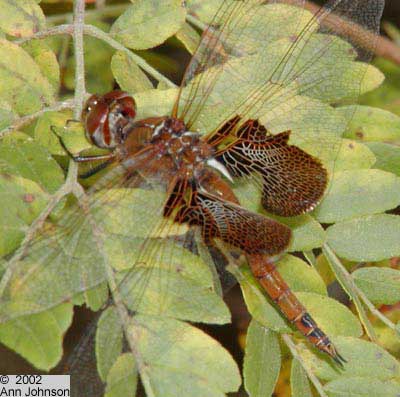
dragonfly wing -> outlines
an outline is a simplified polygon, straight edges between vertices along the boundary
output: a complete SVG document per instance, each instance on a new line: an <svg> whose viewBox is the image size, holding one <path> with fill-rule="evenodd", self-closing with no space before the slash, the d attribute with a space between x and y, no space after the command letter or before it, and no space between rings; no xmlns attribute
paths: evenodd
<svg viewBox="0 0 400 397"><path fill-rule="evenodd" d="M117 271L131 266L127 249L121 242L128 238L132 241L131 245L140 246L156 229L162 219L162 205L165 198L165 189L161 186L154 188L136 175L129 174L120 164L105 176L83 197L79 201L71 199L66 204L60 216L50 216L27 245L20 249L8 263L3 282L3 292L1 296L1 321L5 321L13 317L42 311L70 299L78 293L94 287L107 279L107 264Z"/></svg>
<svg viewBox="0 0 400 397"><path fill-rule="evenodd" d="M281 254L289 245L291 236L291 232L288 227L274 220L247 210L239 205L222 200L211 194L203 192L198 192L195 199L196 205L185 214L189 223L201 225L203 232L203 237L205 241L210 241L215 238L219 238L225 243L229 245L240 249L248 253L258 253L270 256Z"/></svg>
<svg viewBox="0 0 400 397"><path fill-rule="evenodd" d="M319 160L297 147L289 144L290 131L286 131L276 135L269 134L265 128L257 120L248 120L235 131L237 139L227 147L219 151L217 159L222 162L233 176L247 178L262 190L262 205L268 211L281 216L296 216L314 209L323 196L328 180L327 172ZM261 177L261 183L259 178L254 178L254 173Z"/></svg>
<svg viewBox="0 0 400 397"><path fill-rule="evenodd" d="M326 162L328 169L332 167L341 142L340 138L351 116L352 109L348 108L345 119L330 106L345 99L355 100L361 92L361 82L368 68L358 60L369 60L374 44L374 32L378 32L380 16L383 8L384 0L336 0L326 1L324 7L309 10L309 4L301 0L287 1L248 0L244 1L223 1L220 9L205 32L184 77L180 96L175 108L176 115L183 118L190 128L212 135L236 114L244 120L257 118L274 134L291 129L294 143Z"/></svg>

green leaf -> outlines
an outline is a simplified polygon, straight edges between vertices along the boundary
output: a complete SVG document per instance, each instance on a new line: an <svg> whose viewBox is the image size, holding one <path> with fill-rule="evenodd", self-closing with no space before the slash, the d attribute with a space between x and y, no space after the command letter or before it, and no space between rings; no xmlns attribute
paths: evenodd
<svg viewBox="0 0 400 397"><path fill-rule="evenodd" d="M370 150L368 146L361 143L353 140L343 139L341 147L334 165L334 172L357 169L369 169L375 164L376 160L373 151Z"/></svg>
<svg viewBox="0 0 400 397"><path fill-rule="evenodd" d="M252 275L250 270L246 265L239 268L233 265L226 267L233 274L240 284L241 289L245 300L246 306L253 318L265 327L277 332L291 332L291 328L287 324L283 317L269 302L262 288Z"/></svg>
<svg viewBox="0 0 400 397"><path fill-rule="evenodd" d="M204 0L189 0L186 2L190 12L190 13L194 15L204 22L209 23L215 15L224 0L214 0L210 1Z"/></svg>
<svg viewBox="0 0 400 397"><path fill-rule="evenodd" d="M292 255L286 255L277 262L277 269L288 284L292 291L297 292L303 291L304 292L312 292L323 295L327 295L326 285L314 267L309 266L306 262Z"/></svg>
<svg viewBox="0 0 400 397"><path fill-rule="evenodd" d="M363 63L359 63L361 71L359 75L364 77L361 81L361 85L359 95L361 95L374 90L381 86L385 79L385 75L377 68L373 65L368 65ZM363 75L363 69L366 72Z"/></svg>
<svg viewBox="0 0 400 397"><path fill-rule="evenodd" d="M336 71L330 70L331 74L324 85L324 83L318 84L316 89L310 91L317 91L317 97L327 102L333 103L337 101L341 101L356 100L359 95L373 90L381 85L385 78L383 74L376 68L374 66L359 62L342 61L336 66L338 66ZM328 55L330 62L337 60L334 54ZM333 74L339 76L334 85L332 83ZM360 76L364 77L361 82L361 86L359 85L360 81ZM331 69L333 65L330 64ZM357 93L357 86L359 91Z"/></svg>
<svg viewBox="0 0 400 397"><path fill-rule="evenodd" d="M385 110L364 106L354 105L354 106L339 108L338 112L349 112L349 109L355 112L348 126L348 129L345 135L347 138L365 141L377 141L394 142L398 139L400 132L400 117Z"/></svg>
<svg viewBox="0 0 400 397"><path fill-rule="evenodd" d="M113 25L110 32L116 39L126 46L133 49L140 50L151 48L161 44L170 37L179 31L185 22L186 10L182 4L181 0L138 0L125 11L116 21Z"/></svg>
<svg viewBox="0 0 400 397"><path fill-rule="evenodd" d="M67 207L57 223L45 224L31 244L25 255L14 268L0 307L2 322L10 317L40 311L72 297L78 293L94 287L106 280L106 263L121 272L117 277L123 283L120 287L125 302L132 310L159 315L162 314L189 320L202 322L225 323L230 320L230 313L222 299L213 289L213 278L210 270L201 258L182 247L179 237L181 233L176 225L175 230L177 241L170 240L158 233L154 236L149 233L160 228L160 221L172 234L172 220L168 226L160 213L166 196L163 191L136 189L100 189L91 200L91 213L104 232L95 234L90 219L79 206ZM115 168L113 172L126 170ZM148 249L143 251L144 241Z"/></svg>
<svg viewBox="0 0 400 397"><path fill-rule="evenodd" d="M148 378L155 395L166 397L175 397L180 394L189 397L223 397L224 393L236 391L241 383L239 371L235 362L228 352L216 341L198 329L188 324L173 319L145 316L135 316L129 331L136 339L136 345L140 352L142 360L147 364L144 369L145 373L141 372L142 380L144 375Z"/></svg>
<svg viewBox="0 0 400 397"><path fill-rule="evenodd" d="M104 282L91 289L87 290L83 292L84 297L84 301L87 307L93 311L97 311L101 309L106 302L109 296L108 283Z"/></svg>
<svg viewBox="0 0 400 397"><path fill-rule="evenodd" d="M44 191L34 182L30 180L5 173L0 173L0 193L2 204L0 208L0 256L6 255L14 250L21 241L24 236L28 226L32 223L45 207L48 198Z"/></svg>
<svg viewBox="0 0 400 397"><path fill-rule="evenodd" d="M2 139L0 147L0 172L17 175L35 182L44 190L53 193L60 187L64 180L64 174L56 161L52 158L47 150L29 137L23 134L19 135L13 134Z"/></svg>
<svg viewBox="0 0 400 397"><path fill-rule="evenodd" d="M281 354L277 334L272 331L265 328L253 320L250 324L247 332L246 345L243 368L244 376L244 382L245 388L250 397L259 397L270 396L273 392L278 379L281 365Z"/></svg>
<svg viewBox="0 0 400 397"><path fill-rule="evenodd" d="M181 264L174 264L170 262L167 266L171 269L161 269L153 267L148 268L144 267L137 267L127 283L126 281L121 288L124 299L130 309L147 314L167 316L197 322L220 324L224 324L230 321L230 314L228 309L220 296L203 283L199 283L189 277L183 276L176 269ZM148 280L144 288L143 286L143 280ZM175 254L178 259L179 252L175 250ZM198 258L195 262L199 263ZM152 266L151 262L147 265Z"/></svg>
<svg viewBox="0 0 400 397"><path fill-rule="evenodd" d="M351 337L338 337L333 340L339 352L347 361L341 371L338 371L336 366L329 361L325 360L325 356L318 352L309 350L303 344L301 348L301 353L307 364L317 377L325 381L330 381L355 376L383 381L394 380L400 380L400 365L398 361L381 347L371 342Z"/></svg>
<svg viewBox="0 0 400 397"><path fill-rule="evenodd" d="M399 176L400 176L400 149L398 146L384 143L382 142L368 142L366 144L371 151L376 155L377 161L373 167L379 169L389 172L391 172Z"/></svg>
<svg viewBox="0 0 400 397"><path fill-rule="evenodd" d="M392 112L400 116L400 110L397 101L400 94L400 71L398 65L386 59L377 56L373 61L373 64L381 70L385 75L385 80L379 88L361 97L360 103L364 105L375 106Z"/></svg>
<svg viewBox="0 0 400 397"><path fill-rule="evenodd" d="M116 361L122 352L123 344L123 331L119 315L115 307L111 306L102 313L97 325L95 345L97 368L99 375L104 382L111 375L110 370L116 363Z"/></svg>
<svg viewBox="0 0 400 397"><path fill-rule="evenodd" d="M355 271L352 275L357 286L362 289L369 299L375 304L387 304L389 305L394 304L400 301L400 270L378 267L371 267L367 268L362 268Z"/></svg>
<svg viewBox="0 0 400 397"><path fill-rule="evenodd" d="M126 353L119 356L109 373L107 379L107 385L105 395L105 397L118 397L122 396L127 397L135 397L136 393L137 385L137 370L133 354Z"/></svg>
<svg viewBox="0 0 400 397"><path fill-rule="evenodd" d="M48 80L52 86L55 94L57 93L59 88L60 82L60 70L56 55L46 43L42 40L30 40L22 45L23 49L28 52L35 61L39 67L42 73Z"/></svg>
<svg viewBox="0 0 400 397"><path fill-rule="evenodd" d="M42 10L35 0L13 0L12 2L5 0L0 0L0 9L3 11L0 19L0 29L11 36L20 37L27 37L32 35L45 28L45 17Z"/></svg>
<svg viewBox="0 0 400 397"><path fill-rule="evenodd" d="M355 315L344 305L329 297L313 293L305 292L297 292L296 295L299 300L306 308L322 330L330 336L335 336L339 335L344 336L353 336L357 337L362 335L363 331L360 323Z"/></svg>
<svg viewBox="0 0 400 397"><path fill-rule="evenodd" d="M59 361L63 354L62 344L64 334L72 322L73 308L70 303L66 303L44 312L22 317L0 325L0 341L11 349L17 352L37 368L42 370L47 371L54 367Z"/></svg>
<svg viewBox="0 0 400 397"><path fill-rule="evenodd" d="M171 111L175 102L178 91L175 89L162 90L154 89L143 92L137 93L135 96L135 100L137 104L137 120L143 119L149 117L157 117L170 114Z"/></svg>
<svg viewBox="0 0 400 397"><path fill-rule="evenodd" d="M393 174L379 170L369 169L371 170L355 170L339 172L334 175L332 182L327 194L314 213L314 214L319 221L325 223L331 223L345 220L361 216L382 212L397 207L400 203L400 178Z"/></svg>
<svg viewBox="0 0 400 397"><path fill-rule="evenodd" d="M124 279L125 273L120 274L120 278L124 281L121 287L121 294L130 309L142 313L167 316L199 322L206 322L222 324L230 321L230 313L222 299L213 289L213 279L212 274L207 264L203 262L201 258L173 242L161 242L157 239L148 239L148 245L157 253L141 265L136 264L128 279ZM136 242L128 235L123 246L116 247L118 251L124 253L131 253L125 255L129 266L137 262L137 258L129 258L133 254L138 256L143 243L139 238L135 247L131 244ZM110 254L114 261L119 255ZM113 243L114 249L116 243L114 239Z"/></svg>
<svg viewBox="0 0 400 397"><path fill-rule="evenodd" d="M292 397L311 397L313 396L309 382L306 374L303 368L300 363L297 359L293 359L291 368L290 383L291 385Z"/></svg>
<svg viewBox="0 0 400 397"><path fill-rule="evenodd" d="M372 379L357 377L351 377L349 378L342 378L328 383L325 388L329 396L336 397L375 397L379 396L392 397L398 397L400 393L400 384L398 383L388 381L384 382Z"/></svg>
<svg viewBox="0 0 400 397"><path fill-rule="evenodd" d="M95 249L96 243L92 231L85 214L79 210L70 212L66 212L66 217L57 224L45 223L27 248L26 254L14 267L6 289L1 299L0 312L0 323L25 314L41 312L73 297L78 293L94 287L106 279L103 253ZM77 234L71 234L71 224L73 229ZM79 236L78 240L72 236Z"/></svg>
<svg viewBox="0 0 400 397"><path fill-rule="evenodd" d="M44 77L38 65L27 52L17 45L6 40L0 38L0 57L1 61L0 70L0 97L8 102L17 113L21 114L28 114L37 111L46 105L51 105L54 101L54 90L48 79ZM18 95L14 95L17 91Z"/></svg>
<svg viewBox="0 0 400 397"><path fill-rule="evenodd" d="M17 115L14 111L9 103L5 101L1 100L0 101L0 130L2 130L7 127L10 126L13 121L17 116Z"/></svg>
<svg viewBox="0 0 400 397"><path fill-rule="evenodd" d="M186 48L189 52L190 54L194 54L194 53L198 47L200 42L200 36L195 29L191 27L192 26L187 23L186 22L183 26L176 34L177 39L182 42L182 43Z"/></svg>
<svg viewBox="0 0 400 397"><path fill-rule="evenodd" d="M72 120L72 113L69 111L65 111L61 112L47 112L40 117L37 121L34 132L35 138L40 144L48 149L51 154L56 155L62 155L67 156L67 154L60 144L60 142L53 130L61 137L66 147L73 153L78 153L83 150L88 149L92 146L86 138L84 134L83 127L79 122L73 121L68 122L68 120Z"/></svg>
<svg viewBox="0 0 400 397"><path fill-rule="evenodd" d="M288 249L290 252L301 251L306 251L321 247L326 242L326 233L319 223L309 214L305 214L296 217L288 218L273 216L273 218L290 227L292 231L292 239Z"/></svg>
<svg viewBox="0 0 400 397"><path fill-rule="evenodd" d="M125 52L119 51L113 55L111 63L111 68L115 78L122 89L132 94L143 91L149 90L154 88L153 85L146 75L134 62Z"/></svg>
<svg viewBox="0 0 400 397"><path fill-rule="evenodd" d="M353 261L378 261L394 257L400 255L400 241L398 237L398 232L400 229L400 217L395 215L379 214L355 219L335 224L327 229L328 243L332 248L340 257Z"/></svg>

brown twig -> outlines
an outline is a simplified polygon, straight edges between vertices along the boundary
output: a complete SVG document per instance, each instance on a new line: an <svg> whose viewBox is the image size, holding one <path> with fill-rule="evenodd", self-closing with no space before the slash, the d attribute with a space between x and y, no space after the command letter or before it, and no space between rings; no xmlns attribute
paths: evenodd
<svg viewBox="0 0 400 397"><path fill-rule="evenodd" d="M399 65L400 65L400 47L387 38L376 34L354 23L347 21L334 13L330 13L322 22L322 24L337 33L344 34L351 38L353 42L363 48L372 52L376 55L387 59ZM309 1L305 1L305 8L315 14L321 7ZM290 4L296 4L298 0L284 0L285 3Z"/></svg>

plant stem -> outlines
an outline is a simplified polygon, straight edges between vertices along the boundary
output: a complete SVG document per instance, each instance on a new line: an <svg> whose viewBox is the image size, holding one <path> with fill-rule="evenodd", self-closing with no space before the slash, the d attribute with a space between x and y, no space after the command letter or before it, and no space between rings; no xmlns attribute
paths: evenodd
<svg viewBox="0 0 400 397"><path fill-rule="evenodd" d="M303 254L306 259L311 266L315 267L316 265L316 259L315 255L312 250L308 251L303 251Z"/></svg>
<svg viewBox="0 0 400 397"><path fill-rule="evenodd" d="M65 100L67 101L58 102L53 106L44 108L37 112L21 117L17 119L9 126L0 131L0 139L7 135L11 132L20 128L28 124L37 118L41 116L46 112L59 111L66 109L72 109L74 104L73 105L73 100Z"/></svg>
<svg viewBox="0 0 400 397"><path fill-rule="evenodd" d="M68 34L72 35L74 31L74 25L72 24L63 24L51 28L42 30L37 32L30 36L15 40L14 43L19 45L23 44L28 41L35 39L41 39L52 36L63 34Z"/></svg>
<svg viewBox="0 0 400 397"><path fill-rule="evenodd" d="M190 23L194 26L198 28L203 31L205 31L208 27L208 25L204 23L197 18L190 14L187 14L186 17L186 21Z"/></svg>
<svg viewBox="0 0 400 397"><path fill-rule="evenodd" d="M44 210L41 213L30 226L27 231L25 236L18 250L9 262L5 272L1 280L0 285L0 297L2 296L20 259L25 255L29 244L32 240L36 234L36 233L43 225L48 216L63 197L71 192L72 186L68 183L64 183L60 188L50 199ZM0 322L4 321L0 318Z"/></svg>
<svg viewBox="0 0 400 397"><path fill-rule="evenodd" d="M74 104L74 118L78 120L82 117L81 116L83 105L83 101L86 94L85 79L84 51L83 32L85 13L85 0L75 0L74 3L73 34L74 53L75 61L75 81ZM78 165L72 158L69 164L67 180L75 181L77 184L78 174Z"/></svg>
<svg viewBox="0 0 400 397"><path fill-rule="evenodd" d="M368 298L362 290L354 283L354 289L357 293L361 299L368 308L372 314L373 314L378 318L385 324L390 328L396 332L398 332L396 325L380 312ZM349 275L352 279L353 279L351 275Z"/></svg>
<svg viewBox="0 0 400 397"><path fill-rule="evenodd" d="M112 38L110 35L98 28L92 25L85 25L84 30L85 34L86 34L104 41L105 42L117 50L125 52L136 64L153 77L158 81L165 83L168 87L172 88L176 88L177 86L167 78L147 63L145 60L128 49L120 43Z"/></svg>
<svg viewBox="0 0 400 397"><path fill-rule="evenodd" d="M285 343L288 347L291 352L292 356L299 361L306 373L308 377L321 397L328 397L324 390L322 385L318 379L307 365L299 353L298 354L297 348L292 339L290 335L286 334L282 334L282 338Z"/></svg>
<svg viewBox="0 0 400 397"><path fill-rule="evenodd" d="M128 311L124 303L115 278L113 268L109 261L107 252L104 250L105 244L103 236L104 232L99 228L90 211L90 205L87 199L88 197L81 185L76 184L72 193L75 195L88 220L91 227L96 245L96 248L103 258L107 281L112 297L115 306L121 321L122 326L130 349L135 358L136 363L144 386L148 397L154 397L156 396L147 373L147 368L140 351L137 346L139 337L135 331L135 322L134 318L130 316Z"/></svg>
<svg viewBox="0 0 400 397"><path fill-rule="evenodd" d="M137 65L158 81L164 83L171 88L177 88L177 86L167 78L150 65L142 58L130 50L114 39L107 33L96 27L91 25L83 25L83 33L101 40L105 42L117 50L125 52ZM33 39L41 39L60 34L73 34L74 30L73 25L69 24L65 24L38 32L29 37L21 39L15 41L15 43L20 44Z"/></svg>
<svg viewBox="0 0 400 397"><path fill-rule="evenodd" d="M329 263L338 280L342 286L351 298L353 300L365 329L370 339L375 342L377 341L377 337L373 327L367 316L362 303L359 298L357 291L357 289L351 276L347 271L328 244L325 243L322 248L323 252Z"/></svg>
<svg viewBox="0 0 400 397"><path fill-rule="evenodd" d="M61 187L50 199L44 210L35 220L28 229L19 249L10 261L0 283L0 296L2 296L20 259L26 254L26 250L38 231L43 225L49 215L62 198L76 189L78 185L77 178L77 164L71 160L66 181ZM83 0L76 0L74 6L74 16L73 33L76 62L76 82L75 97L73 102L74 108L74 117L80 117L82 106L83 98L85 94L84 68L83 51L83 33L84 11L85 4ZM14 124L19 126L32 120L50 109L48 108L39 112L20 119Z"/></svg>
<svg viewBox="0 0 400 397"><path fill-rule="evenodd" d="M85 81L84 58L83 38L84 24L85 4L85 0L75 0L74 5L74 19L73 26L74 24L73 35L75 63L75 82L74 105L74 119L80 119L82 111L83 101L86 94Z"/></svg>
<svg viewBox="0 0 400 397"><path fill-rule="evenodd" d="M85 14L86 18L105 17L103 18L112 17L116 17L122 14L129 6L129 4L119 4L115 5L111 5L86 11ZM61 23L67 20L72 16L71 12L66 13L51 15L46 18L47 22L54 24Z"/></svg>

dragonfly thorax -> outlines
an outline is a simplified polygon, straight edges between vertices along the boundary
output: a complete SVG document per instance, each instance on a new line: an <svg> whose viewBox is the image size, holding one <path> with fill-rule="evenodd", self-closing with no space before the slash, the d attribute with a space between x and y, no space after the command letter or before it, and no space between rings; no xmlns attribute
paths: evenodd
<svg viewBox="0 0 400 397"><path fill-rule="evenodd" d="M166 156L172 159L177 169L183 171L184 169L193 174L197 168L202 168L212 156L214 151L212 147L201 139L201 135L199 133L188 131L185 125L181 120L173 118L167 118L155 127L152 135L151 142L159 148L159 158Z"/></svg>

